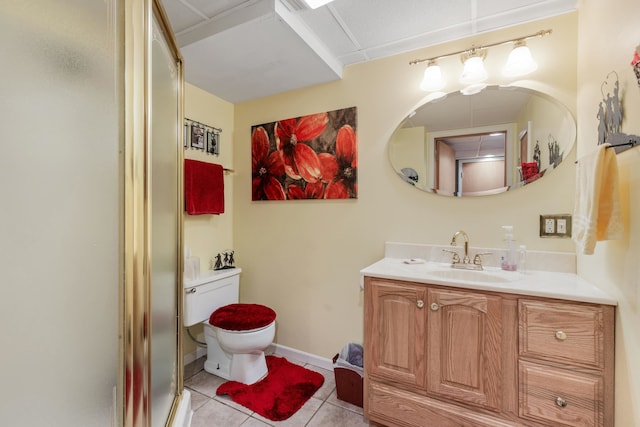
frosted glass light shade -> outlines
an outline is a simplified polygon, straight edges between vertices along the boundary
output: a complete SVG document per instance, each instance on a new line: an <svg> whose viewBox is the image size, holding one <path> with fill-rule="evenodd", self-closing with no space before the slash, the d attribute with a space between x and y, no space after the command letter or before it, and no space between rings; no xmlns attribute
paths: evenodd
<svg viewBox="0 0 640 427"><path fill-rule="evenodd" d="M425 71L423 79L420 85L421 90L430 92L434 91L438 91L444 87L446 82L442 74L442 72L439 66L435 64L430 64Z"/></svg>
<svg viewBox="0 0 640 427"><path fill-rule="evenodd" d="M484 67L483 58L480 56L471 56L464 62L464 66L462 74L460 78L460 83L468 85L476 84L485 81L488 77L487 71Z"/></svg>
<svg viewBox="0 0 640 427"><path fill-rule="evenodd" d="M527 45L523 43L516 45L509 55L507 62L503 68L502 72L504 76L511 77L522 76L530 73L536 70L539 67L533 58Z"/></svg>

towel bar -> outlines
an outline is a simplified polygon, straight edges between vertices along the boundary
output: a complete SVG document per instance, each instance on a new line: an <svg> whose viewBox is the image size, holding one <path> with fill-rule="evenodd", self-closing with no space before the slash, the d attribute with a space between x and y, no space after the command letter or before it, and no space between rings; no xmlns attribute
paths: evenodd
<svg viewBox="0 0 640 427"><path fill-rule="evenodd" d="M632 148L638 144L639 144L639 141L634 139L630 139L628 142L610 145L606 147L607 149L612 148L614 148L626 146L631 146L628 148ZM616 154L626 150L621 150L621 151L616 150ZM579 160L577 160L573 163L577 164Z"/></svg>

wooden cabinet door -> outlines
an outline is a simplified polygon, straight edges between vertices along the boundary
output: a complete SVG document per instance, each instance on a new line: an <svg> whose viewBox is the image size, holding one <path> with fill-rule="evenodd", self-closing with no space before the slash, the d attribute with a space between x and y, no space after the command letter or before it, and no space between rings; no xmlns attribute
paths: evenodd
<svg viewBox="0 0 640 427"><path fill-rule="evenodd" d="M426 380L425 367L425 357L426 291L424 286L414 286L406 283L367 278L365 289L365 309L364 339L365 369L368 375L384 378L407 385L424 389Z"/></svg>
<svg viewBox="0 0 640 427"><path fill-rule="evenodd" d="M427 390L437 396L471 404L497 411L501 410L502 390L501 368L502 352L501 347L502 327L501 297L446 289L428 289L427 308L428 317L427 346L428 350L427 371Z"/></svg>

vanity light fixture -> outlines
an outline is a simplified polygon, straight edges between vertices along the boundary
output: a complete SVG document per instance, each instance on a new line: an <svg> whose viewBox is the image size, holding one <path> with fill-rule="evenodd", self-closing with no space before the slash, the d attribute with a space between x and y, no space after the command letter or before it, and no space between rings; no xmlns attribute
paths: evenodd
<svg viewBox="0 0 640 427"><path fill-rule="evenodd" d="M435 60L431 60L428 64L424 74L424 77L420 86L421 90L429 92L438 91L444 87L446 83L444 78L440 67Z"/></svg>
<svg viewBox="0 0 640 427"><path fill-rule="evenodd" d="M536 70L538 66L536 62L533 58L529 49L525 41L521 39L515 42L513 50L510 53L507 62L502 71L504 76L511 77L526 75Z"/></svg>
<svg viewBox="0 0 640 427"><path fill-rule="evenodd" d="M484 59L486 56L486 50L477 49L473 46L469 51L462 54L461 59L464 65L463 67L463 71L459 79L460 83L467 85L474 85L486 81L488 78L488 74L484 66Z"/></svg>
<svg viewBox="0 0 640 427"><path fill-rule="evenodd" d="M484 59L487 53L487 49L493 47L510 43L514 43L514 48L510 54L507 62L503 69L503 74L508 77L513 77L525 75L536 70L537 66L526 43L526 40L550 35L553 30L542 30L535 33L519 38L502 41L481 46L472 46L471 48L430 58L413 60L408 64L413 65L427 61L427 68L419 88L425 91L437 91L443 88L446 81L440 68L437 64L437 60L459 55L464 65L462 74L459 81L466 86L461 92L466 95L477 93L483 90L487 86L483 82L488 79L488 74L484 66Z"/></svg>

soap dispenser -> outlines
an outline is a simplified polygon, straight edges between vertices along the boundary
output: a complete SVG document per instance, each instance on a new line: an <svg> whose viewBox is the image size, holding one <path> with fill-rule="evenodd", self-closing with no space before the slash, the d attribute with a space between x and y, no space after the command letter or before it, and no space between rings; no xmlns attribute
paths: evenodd
<svg viewBox="0 0 640 427"><path fill-rule="evenodd" d="M513 235L513 226L502 226L502 228L505 232L504 238L505 246L505 252L502 258L501 263L501 269L509 271L517 271L517 254L514 240Z"/></svg>

